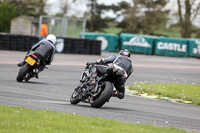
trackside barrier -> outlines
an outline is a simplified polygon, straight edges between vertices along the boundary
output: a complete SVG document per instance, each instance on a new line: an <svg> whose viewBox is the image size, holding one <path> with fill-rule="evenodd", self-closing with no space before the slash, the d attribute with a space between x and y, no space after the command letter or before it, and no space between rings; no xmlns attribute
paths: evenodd
<svg viewBox="0 0 200 133"><path fill-rule="evenodd" d="M109 37L105 37L102 36L98 37L102 39L101 41L97 40L98 36L96 39L94 34L86 38L93 38L91 39L69 38L57 37L57 41L55 46L57 51L55 52L60 53L84 54L98 55L101 55L101 51L117 52L118 50L123 49L128 49L133 52L135 53L139 53L151 55L153 54L158 55L164 56L181 57L195 57L199 58L200 56L200 39L180 39L176 38L158 37L151 36L145 35L138 35L125 33L121 33L119 38L115 35L110 35L109 33ZM39 38L34 36L15 35L9 34L0 34L0 50L10 50L25 51L29 51L33 45L39 41ZM104 41L105 41L107 45L103 44L104 45L100 44ZM120 37L120 46L118 46L118 41ZM109 41L107 41L107 38L111 38L110 39ZM86 35L87 37L87 32ZM103 51L102 49L103 46Z"/></svg>
<svg viewBox="0 0 200 133"><path fill-rule="evenodd" d="M159 37L154 40L155 44L154 54L159 55L165 56L180 57L188 57L189 51L188 52L189 48L188 40L186 39L170 38L163 37Z"/></svg>
<svg viewBox="0 0 200 133"><path fill-rule="evenodd" d="M38 37L30 36L18 35L14 35L6 34L4 35L0 34L0 49L3 50L10 50L25 51L29 51L31 49L32 45L33 45L39 41Z"/></svg>
<svg viewBox="0 0 200 133"><path fill-rule="evenodd" d="M118 35L114 34L100 33L85 32L85 38L88 39L93 39L100 40L102 42L101 46L101 50L105 52L117 52L118 47L119 39ZM82 33L80 33L80 38L82 35Z"/></svg>
<svg viewBox="0 0 200 133"><path fill-rule="evenodd" d="M189 56L192 57L200 57L200 39L190 39L188 40L189 44Z"/></svg>
<svg viewBox="0 0 200 133"><path fill-rule="evenodd" d="M127 49L133 52L138 53L149 54L149 55L153 54L154 43L155 37L151 36L143 35L137 35L125 33L121 33L120 36L120 45L121 49Z"/></svg>
<svg viewBox="0 0 200 133"><path fill-rule="evenodd" d="M70 38L67 38L57 37L57 41L55 45L57 54L58 53L63 53L82 54L86 54L97 55L101 55L101 41L89 39ZM8 50L25 51L29 51L33 45L39 41L39 38L34 36L15 35L5 34L0 34L0 50Z"/></svg>
<svg viewBox="0 0 200 133"><path fill-rule="evenodd" d="M200 57L200 39L187 39L173 38L163 37L159 36L157 37L146 35L138 35L126 33L121 33L120 36L120 43L121 49L127 49L135 53L152 54L164 56L179 57L189 57L187 56L194 57Z"/></svg>

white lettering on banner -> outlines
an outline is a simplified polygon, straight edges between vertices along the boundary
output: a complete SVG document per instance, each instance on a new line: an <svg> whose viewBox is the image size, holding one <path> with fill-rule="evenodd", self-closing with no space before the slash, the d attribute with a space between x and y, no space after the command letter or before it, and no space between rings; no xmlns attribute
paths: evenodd
<svg viewBox="0 0 200 133"><path fill-rule="evenodd" d="M200 45L200 40L195 40L195 43L198 45Z"/></svg>
<svg viewBox="0 0 200 133"><path fill-rule="evenodd" d="M200 44L198 44L197 48L193 48L193 54L200 54Z"/></svg>
<svg viewBox="0 0 200 133"><path fill-rule="evenodd" d="M169 50L173 51L186 52L187 50L187 45L185 44L181 44L183 45L176 43L172 43L162 42L158 42L157 44L157 48L163 50Z"/></svg>
<svg viewBox="0 0 200 133"><path fill-rule="evenodd" d="M145 47L149 48L152 47L146 40L145 38L141 37L134 37L129 40L131 41L127 41L123 42L123 45L136 46L141 47Z"/></svg>
<svg viewBox="0 0 200 133"><path fill-rule="evenodd" d="M101 41L102 42L101 45L101 50L105 50L107 48L108 44L108 42L106 38L102 36L98 36L96 39Z"/></svg>

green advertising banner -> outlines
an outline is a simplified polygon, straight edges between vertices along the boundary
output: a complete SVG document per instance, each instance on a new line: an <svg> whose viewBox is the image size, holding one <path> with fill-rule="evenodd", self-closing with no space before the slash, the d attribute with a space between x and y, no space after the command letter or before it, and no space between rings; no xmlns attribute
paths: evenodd
<svg viewBox="0 0 200 133"><path fill-rule="evenodd" d="M126 33L121 33L120 36L120 43L121 49L127 49L131 51L136 53L140 53L149 54L149 55L153 54L153 50L154 42L155 37L150 36L146 35L138 35Z"/></svg>
<svg viewBox="0 0 200 133"><path fill-rule="evenodd" d="M155 40L155 54L158 55L168 56L179 57L188 57L188 53L189 53L188 51L189 47L188 40L185 39L171 38L160 37Z"/></svg>
<svg viewBox="0 0 200 133"><path fill-rule="evenodd" d="M190 39L189 42L189 56L194 57L200 57L200 39Z"/></svg>
<svg viewBox="0 0 200 133"><path fill-rule="evenodd" d="M85 35L85 39L96 39L102 41L101 48L102 51L113 52L117 52L117 50L119 38L116 34L99 33L94 33L86 32ZM82 36L82 33L81 34Z"/></svg>

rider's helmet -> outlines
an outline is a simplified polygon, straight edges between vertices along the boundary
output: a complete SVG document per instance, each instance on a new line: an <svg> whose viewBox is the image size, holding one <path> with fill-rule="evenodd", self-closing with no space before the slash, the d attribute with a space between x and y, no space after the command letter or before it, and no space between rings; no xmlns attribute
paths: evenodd
<svg viewBox="0 0 200 133"><path fill-rule="evenodd" d="M52 34L49 34L46 38L46 40L48 40L52 42L54 45L56 41L56 36Z"/></svg>
<svg viewBox="0 0 200 133"><path fill-rule="evenodd" d="M120 51L119 54L120 55L130 57L131 55L131 53L126 49L124 49Z"/></svg>

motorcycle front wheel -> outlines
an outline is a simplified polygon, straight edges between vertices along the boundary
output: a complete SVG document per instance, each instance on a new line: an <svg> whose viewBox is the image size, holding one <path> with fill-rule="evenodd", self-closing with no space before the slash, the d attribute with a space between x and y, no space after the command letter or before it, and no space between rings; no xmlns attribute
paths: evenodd
<svg viewBox="0 0 200 133"><path fill-rule="evenodd" d="M79 94L75 89L71 96L70 101L71 104L75 104L74 105L79 103L80 102L79 95Z"/></svg>

